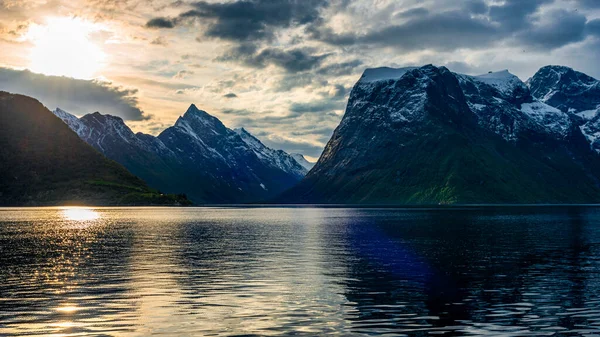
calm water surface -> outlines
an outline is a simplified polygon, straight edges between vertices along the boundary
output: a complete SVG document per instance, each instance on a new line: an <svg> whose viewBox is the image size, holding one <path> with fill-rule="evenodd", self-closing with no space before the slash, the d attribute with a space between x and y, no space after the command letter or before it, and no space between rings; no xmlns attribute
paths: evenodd
<svg viewBox="0 0 600 337"><path fill-rule="evenodd" d="M446 209L442 210L391 209L248 208L24 209L0 209L0 335L113 336L183 335L208 336L321 336L326 335L455 336L488 335L511 336L571 336L600 334L600 209L579 207L565 208Z"/></svg>

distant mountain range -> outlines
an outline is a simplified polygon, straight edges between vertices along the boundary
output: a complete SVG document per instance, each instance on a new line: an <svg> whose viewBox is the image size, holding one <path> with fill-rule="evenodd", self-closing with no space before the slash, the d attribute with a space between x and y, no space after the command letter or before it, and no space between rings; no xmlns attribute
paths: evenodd
<svg viewBox="0 0 600 337"><path fill-rule="evenodd" d="M144 182L130 173L119 164L106 158L83 141L59 119L35 99L0 91L0 206L45 205L182 205L191 203L182 195L166 195L158 191L150 189Z"/></svg>
<svg viewBox="0 0 600 337"><path fill-rule="evenodd" d="M281 150L272 150L244 129L231 130L223 125L218 119L199 109L193 104L174 124L156 137L140 133L134 134L121 118L97 113L89 114L79 118L60 109L55 109L54 114L60 118L85 141L107 157L118 162L153 187L168 192L186 193L195 203L240 203L266 201L298 183L306 174L310 165L301 155L292 156Z"/></svg>
<svg viewBox="0 0 600 337"><path fill-rule="evenodd" d="M569 68L557 66L543 67L526 84L507 71L474 76L453 73L444 67L428 66L398 69L387 68L367 69L352 90L345 115L316 165L299 185L286 192L278 199L283 202L308 203L417 204L497 203L600 203L600 83L593 78Z"/></svg>

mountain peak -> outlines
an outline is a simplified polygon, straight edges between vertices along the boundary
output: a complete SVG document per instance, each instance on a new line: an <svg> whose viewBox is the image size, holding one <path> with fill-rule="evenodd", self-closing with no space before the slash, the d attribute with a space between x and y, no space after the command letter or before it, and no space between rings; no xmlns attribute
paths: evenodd
<svg viewBox="0 0 600 337"><path fill-rule="evenodd" d="M298 153L293 153L289 155L295 160L308 171L309 171L314 167L316 163L308 161L302 154Z"/></svg>
<svg viewBox="0 0 600 337"><path fill-rule="evenodd" d="M215 122L219 120L202 109L201 111L195 104L191 104L190 106L184 114L180 119L189 120L187 119L192 120L191 119L195 120L199 119L205 121L211 121Z"/></svg>
<svg viewBox="0 0 600 337"><path fill-rule="evenodd" d="M560 66L544 66L527 82L533 96L539 100L557 108L563 112L582 113L585 115L590 115L600 107L600 81L592 77L568 67Z"/></svg>
<svg viewBox="0 0 600 337"><path fill-rule="evenodd" d="M360 83L368 83L382 81L391 80L395 80L400 79L403 75L412 70L417 69L417 67L392 68L388 67L380 67L378 68L369 68L365 70L359 82Z"/></svg>
<svg viewBox="0 0 600 337"><path fill-rule="evenodd" d="M521 89L526 91L526 86L524 82L522 82L520 78L506 70L501 70L503 71L491 72L485 74L471 77L475 80L489 85L493 87L503 94L508 96L512 96L516 89Z"/></svg>

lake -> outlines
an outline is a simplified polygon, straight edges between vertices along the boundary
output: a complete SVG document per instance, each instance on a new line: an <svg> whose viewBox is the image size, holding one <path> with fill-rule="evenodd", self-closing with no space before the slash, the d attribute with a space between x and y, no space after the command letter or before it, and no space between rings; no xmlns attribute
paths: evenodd
<svg viewBox="0 0 600 337"><path fill-rule="evenodd" d="M120 208L68 209L54 208L0 209L0 335L113 336L254 336L367 336L372 335L445 336L497 335L502 336L570 336L600 334L600 208L589 207L481 207L438 209L280 208Z"/></svg>

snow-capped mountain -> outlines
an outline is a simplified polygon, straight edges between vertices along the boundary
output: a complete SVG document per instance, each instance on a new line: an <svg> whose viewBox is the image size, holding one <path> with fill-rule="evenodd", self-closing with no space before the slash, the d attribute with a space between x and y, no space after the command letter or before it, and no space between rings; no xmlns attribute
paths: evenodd
<svg viewBox="0 0 600 337"><path fill-rule="evenodd" d="M84 140L108 157L122 164L133 173L147 181L149 185L166 192L176 191L185 193L198 203L228 203L253 202L267 199L294 185L303 178L307 170L286 153L268 148L246 131L236 131L226 128L218 119L199 109L194 104L184 113L173 126L165 130L157 137L140 133L134 134L121 118L97 113L89 114L79 118L59 109L53 112L59 117Z"/></svg>
<svg viewBox="0 0 600 337"><path fill-rule="evenodd" d="M307 170L307 172L311 170L314 166L316 163L308 161L302 154L298 153L291 153L290 155L301 165Z"/></svg>
<svg viewBox="0 0 600 337"><path fill-rule="evenodd" d="M573 118L575 124L579 126L581 130L588 140L594 150L600 153L600 81L597 80L587 75L567 67L559 66L547 66L542 68L530 79L527 82L531 90L532 95L541 101L556 108L566 114L578 116L580 118Z"/></svg>
<svg viewBox="0 0 600 337"><path fill-rule="evenodd" d="M282 150L274 150L266 146L259 140L243 128L234 130L255 154L261 160L269 164L276 169L280 169L295 175L300 180L308 173L308 169L299 161L294 156L289 154Z"/></svg>
<svg viewBox="0 0 600 337"><path fill-rule="evenodd" d="M534 78L527 84L507 71L471 76L453 73L444 67L428 65L423 67L395 69L389 68L367 69L351 92L346 112L319 161L302 182L282 196L282 201L294 202L343 203L484 203L596 202L600 200L600 157L590 150L589 137L583 135L578 111L565 110L553 100L542 99L531 92L551 92L545 88L556 81L541 85ZM570 107L581 106L577 98L571 96ZM587 78L583 84L591 86ZM573 76L580 81L582 76Z"/></svg>

